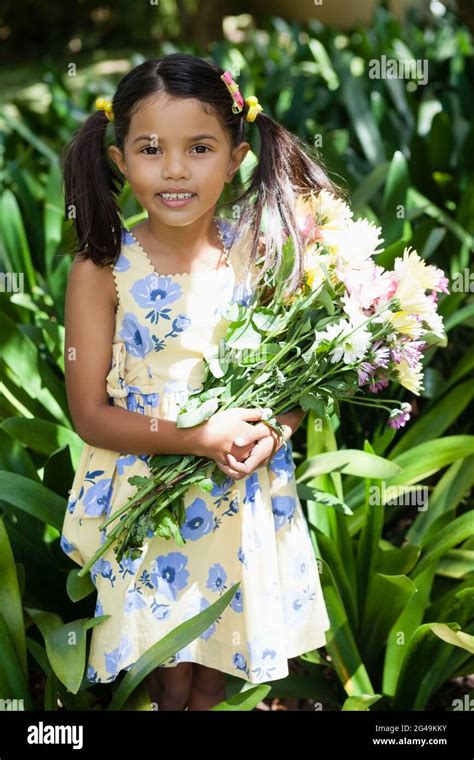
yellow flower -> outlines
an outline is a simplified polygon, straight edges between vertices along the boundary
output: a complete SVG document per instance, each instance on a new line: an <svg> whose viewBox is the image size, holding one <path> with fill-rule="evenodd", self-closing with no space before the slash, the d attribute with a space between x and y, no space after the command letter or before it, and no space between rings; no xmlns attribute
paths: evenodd
<svg viewBox="0 0 474 760"><path fill-rule="evenodd" d="M424 389L422 382L422 376L423 372L421 366L411 367L405 359L402 359L400 363L396 367L398 374L400 384L416 395L420 395L420 391Z"/></svg>
<svg viewBox="0 0 474 760"><path fill-rule="evenodd" d="M390 323L397 332L403 334L407 335L413 338L417 338L421 335L422 329L420 323L414 315L404 310L394 312L386 312L385 320Z"/></svg>
<svg viewBox="0 0 474 760"><path fill-rule="evenodd" d="M406 247L403 253L403 258L399 257L395 258L394 270L403 282L410 283L420 289L439 289L439 282L442 271L431 265L427 265L425 261L421 259L416 251Z"/></svg>
<svg viewBox="0 0 474 760"><path fill-rule="evenodd" d="M305 256L305 276L308 286L313 290L326 280L327 276L325 270L322 265L326 267L330 267L330 257L326 254L318 253L318 246L314 246L307 250Z"/></svg>

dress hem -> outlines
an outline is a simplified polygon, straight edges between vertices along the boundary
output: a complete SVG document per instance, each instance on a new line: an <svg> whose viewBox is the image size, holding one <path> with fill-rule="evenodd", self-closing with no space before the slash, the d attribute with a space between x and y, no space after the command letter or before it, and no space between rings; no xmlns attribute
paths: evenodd
<svg viewBox="0 0 474 760"><path fill-rule="evenodd" d="M174 667L183 662L189 662L203 665L220 671L254 685L264 684L271 681L283 679L289 675L288 660L289 660L325 646L328 642L325 632L329 630L329 625L315 641L314 638L310 643L297 645L287 656L286 666L280 669L279 673L267 678L257 679L249 679L240 674L242 672L223 664L219 666L213 665L208 665L208 658L197 653L190 655L185 655L174 664L163 667ZM138 658L136 658L131 661L123 665L115 674L113 678L110 678L110 674L98 671L95 671L96 675L94 679L85 679L94 683L113 683L118 677L123 670L128 671L136 663ZM158 665L157 668L164 666Z"/></svg>

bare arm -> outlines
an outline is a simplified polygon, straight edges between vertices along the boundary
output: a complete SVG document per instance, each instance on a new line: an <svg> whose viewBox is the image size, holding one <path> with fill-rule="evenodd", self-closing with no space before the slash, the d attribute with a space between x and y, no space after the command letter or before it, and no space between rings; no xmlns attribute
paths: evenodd
<svg viewBox="0 0 474 760"><path fill-rule="evenodd" d="M121 453L142 454L164 453L191 454L198 452L202 426L185 429L177 428L174 421L153 418L110 405L106 389L106 378L110 369L115 319L116 294L111 268L107 266L100 268L89 259L80 260L76 258L71 267L68 282L65 305L65 367L66 385L69 407L75 428L81 438L89 444Z"/></svg>
<svg viewBox="0 0 474 760"><path fill-rule="evenodd" d="M294 434L301 424L306 414L300 407L296 407L296 408L284 414L276 415L277 418L285 431L285 438L287 440Z"/></svg>

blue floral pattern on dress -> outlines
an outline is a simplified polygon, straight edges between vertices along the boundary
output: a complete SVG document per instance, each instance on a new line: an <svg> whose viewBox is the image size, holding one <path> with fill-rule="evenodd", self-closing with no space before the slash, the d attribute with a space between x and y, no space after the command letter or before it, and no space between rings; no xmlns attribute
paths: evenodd
<svg viewBox="0 0 474 760"><path fill-rule="evenodd" d="M206 587L210 589L214 592L219 592L223 591L227 589L225 582L227 579L227 574L225 570L220 563L215 563L209 570L208 579L206 585Z"/></svg>
<svg viewBox="0 0 474 760"><path fill-rule="evenodd" d="M291 496L276 496L272 498L272 510L274 515L275 527L276 531L279 531L284 525L292 521L296 505L296 500Z"/></svg>
<svg viewBox="0 0 474 760"><path fill-rule="evenodd" d="M124 340L127 351L132 355L137 357L144 358L149 352L153 350L153 342L150 336L148 327L140 323L136 315L132 313L126 313L122 321L122 329L118 336Z"/></svg>
<svg viewBox="0 0 474 760"><path fill-rule="evenodd" d="M181 294L181 287L169 276L162 276L155 274L151 274L146 277L135 282L131 289L132 294L135 300L140 307L148 310L145 319L149 319L153 324L157 324L160 318L170 320L171 304L179 298Z"/></svg>
<svg viewBox="0 0 474 760"><path fill-rule="evenodd" d="M151 581L158 592L170 599L176 599L179 591L186 587L190 574L186 567L188 559L182 552L170 552L167 556L160 555L152 562L150 576Z"/></svg>
<svg viewBox="0 0 474 760"><path fill-rule="evenodd" d="M196 498L186 510L184 523L180 530L183 537L190 540L195 541L212 531L214 520L213 512L207 506L205 501L200 498Z"/></svg>
<svg viewBox="0 0 474 760"><path fill-rule="evenodd" d="M85 513L94 517L98 517L102 515L107 516L111 505L112 485L112 478L102 478L96 482L86 490L82 500L85 507ZM93 473L88 473L88 478L86 475L86 480L93 480L98 474L102 474L103 471Z"/></svg>
<svg viewBox="0 0 474 760"><path fill-rule="evenodd" d="M176 337L190 326L191 322L190 318L184 314L180 314L172 321L172 329L170 332L166 333L164 337Z"/></svg>

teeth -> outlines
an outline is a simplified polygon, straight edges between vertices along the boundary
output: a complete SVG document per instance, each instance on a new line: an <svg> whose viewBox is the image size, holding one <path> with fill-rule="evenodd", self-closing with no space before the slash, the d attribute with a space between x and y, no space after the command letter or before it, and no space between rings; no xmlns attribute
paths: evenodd
<svg viewBox="0 0 474 760"><path fill-rule="evenodd" d="M160 194L163 198L172 200L175 199L184 199L192 197L195 193L160 193Z"/></svg>

